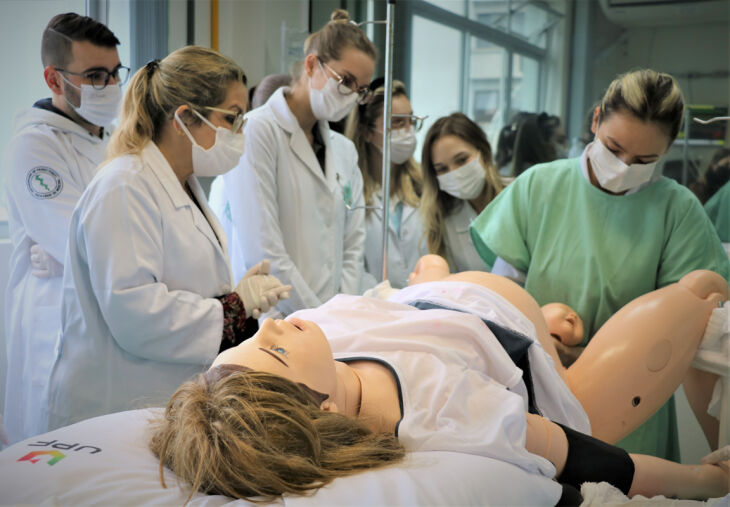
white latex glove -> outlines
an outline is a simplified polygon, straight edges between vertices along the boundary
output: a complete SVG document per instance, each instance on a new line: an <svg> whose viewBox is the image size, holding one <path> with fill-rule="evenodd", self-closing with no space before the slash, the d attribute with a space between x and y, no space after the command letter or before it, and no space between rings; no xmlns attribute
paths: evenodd
<svg viewBox="0 0 730 507"><path fill-rule="evenodd" d="M270 270L270 264L268 260L264 260L250 269L241 280L235 289L235 291L242 300L246 314L246 316L258 319L261 315L277 304L279 300L286 299L289 297L290 285L282 285L280 281L272 275L268 274Z"/></svg>
<svg viewBox="0 0 730 507"><path fill-rule="evenodd" d="M718 464L724 461L730 460L730 445L725 445L727 446L722 447L707 455L701 459L701 463L706 464Z"/></svg>
<svg viewBox="0 0 730 507"><path fill-rule="evenodd" d="M33 244L30 249L30 261L32 270L32 274L38 278L51 278L63 276L63 265L50 255L38 244Z"/></svg>

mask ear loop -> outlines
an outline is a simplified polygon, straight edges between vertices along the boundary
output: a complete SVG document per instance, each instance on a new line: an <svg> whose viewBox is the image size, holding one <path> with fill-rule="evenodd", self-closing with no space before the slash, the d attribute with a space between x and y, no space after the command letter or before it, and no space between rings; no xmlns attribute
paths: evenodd
<svg viewBox="0 0 730 507"><path fill-rule="evenodd" d="M186 134L191 142L199 146L200 146L194 138L191 133L187 127L181 119L177 111L175 111L174 116L177 122ZM217 128L206 118L195 110L191 108L191 112L197 116L206 124L210 127L217 133Z"/></svg>

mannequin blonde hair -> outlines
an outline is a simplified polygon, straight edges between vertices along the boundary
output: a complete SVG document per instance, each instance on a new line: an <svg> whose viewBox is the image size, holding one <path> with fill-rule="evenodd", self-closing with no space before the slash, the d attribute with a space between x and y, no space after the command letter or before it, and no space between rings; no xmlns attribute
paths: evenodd
<svg viewBox="0 0 730 507"><path fill-rule="evenodd" d="M369 164L371 151L378 149L368 140L370 134L375 128L377 120L383 115L384 103L384 86L380 86L374 90L372 97L365 103L355 108L348 118L345 134L354 143L358 153L358 163L363 177L364 189L364 197L366 205L372 205L372 195L381 188L382 181L371 173ZM391 172L390 193L409 206L414 207L419 206L422 183L422 176L420 166L411 158L405 163L393 166ZM401 81L393 80L393 97L402 96L407 97L405 85Z"/></svg>
<svg viewBox="0 0 730 507"><path fill-rule="evenodd" d="M398 462L404 457L405 451L394 435L389 433L374 433L360 421L338 413L321 410L315 392L279 376L234 365L220 365L184 384L173 394L162 417L154 422L150 448L160 458L160 480L164 487L163 466L170 468L178 477L192 486L188 501L196 491L256 501L270 501L283 493L300 494L322 487L336 478Z"/></svg>
<svg viewBox="0 0 730 507"><path fill-rule="evenodd" d="M670 74L660 73L650 69L642 69L623 74L616 78L609 86L600 104L598 120L600 122L607 118L614 112L623 111L630 113L642 121L655 123L663 127L672 142L676 138L682 123L684 112L684 100L680 89L676 81Z"/></svg>
<svg viewBox="0 0 730 507"><path fill-rule="evenodd" d="M485 173L487 196L487 204L503 189L503 185L493 161L491 147L482 129L465 115L461 113L454 113L448 116L440 118L432 125L427 134L422 151L423 185L420 208L429 253L439 255L445 258L453 265L453 260L449 258L445 242L445 221L446 217L457 211L460 205L470 205L466 201L456 198L447 193L440 190L439 184L432 160L432 151L434 143L443 136L452 135L461 139L475 148L480 154Z"/></svg>
<svg viewBox="0 0 730 507"><path fill-rule="evenodd" d="M216 106L224 102L231 84L239 82L246 86L246 73L232 60L211 49L198 46L188 46L175 51L159 62L153 61L137 71L128 84L122 105L119 126L113 133L107 153L108 160L126 154L139 153L150 140L157 141L161 135L163 128L179 106L187 105L206 117L211 113L205 106ZM194 123L200 121L194 114L188 119Z"/></svg>

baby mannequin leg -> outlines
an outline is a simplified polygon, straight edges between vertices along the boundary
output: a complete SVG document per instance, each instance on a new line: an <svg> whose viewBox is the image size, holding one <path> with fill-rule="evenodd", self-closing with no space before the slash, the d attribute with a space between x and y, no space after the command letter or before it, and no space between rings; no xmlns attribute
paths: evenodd
<svg viewBox="0 0 730 507"><path fill-rule="evenodd" d="M607 442L616 442L632 431L663 404L684 379L713 309L728 298L728 283L718 274L708 271L695 271L682 278L679 282L639 297L614 314L599 330L578 360L567 370L568 385L584 407L590 419L593 436Z"/></svg>

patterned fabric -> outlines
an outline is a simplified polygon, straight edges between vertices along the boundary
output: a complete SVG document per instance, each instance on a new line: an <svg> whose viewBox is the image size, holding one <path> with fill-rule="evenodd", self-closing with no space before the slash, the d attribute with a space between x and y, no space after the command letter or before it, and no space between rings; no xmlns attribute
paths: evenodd
<svg viewBox="0 0 730 507"><path fill-rule="evenodd" d="M247 319L243 303L238 294L234 292L217 298L222 302L224 317L222 339L219 351L223 351L229 348L236 346L255 333L258 329L258 323L254 318Z"/></svg>

